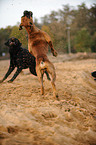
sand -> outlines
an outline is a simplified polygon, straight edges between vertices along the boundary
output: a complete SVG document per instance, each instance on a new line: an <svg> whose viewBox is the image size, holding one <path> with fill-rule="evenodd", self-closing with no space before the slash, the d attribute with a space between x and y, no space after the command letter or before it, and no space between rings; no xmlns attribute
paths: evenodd
<svg viewBox="0 0 96 145"><path fill-rule="evenodd" d="M0 145L96 145L96 81L91 77L90 73L96 70L96 59L69 59L74 57L74 55L66 56L68 55L58 55L58 57L48 56L53 63L56 69L57 80L56 81L56 85L59 96L59 100L53 97L52 89L50 81L48 81L44 76L45 95L42 96L40 93L40 85L38 81L38 78L29 73L28 69L24 70L16 79L13 83L6 82L13 76L14 72L9 76L7 80L0 84ZM7 70L9 66L9 60L0 60L0 79L2 79Z"/></svg>

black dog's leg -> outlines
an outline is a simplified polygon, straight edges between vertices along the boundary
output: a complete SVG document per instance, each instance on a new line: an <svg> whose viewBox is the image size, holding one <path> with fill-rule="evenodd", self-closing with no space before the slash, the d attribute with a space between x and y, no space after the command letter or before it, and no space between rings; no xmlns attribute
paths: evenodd
<svg viewBox="0 0 96 145"><path fill-rule="evenodd" d="M22 70L23 69L17 68L17 70L14 75L8 82L13 82L14 80L19 74Z"/></svg>
<svg viewBox="0 0 96 145"><path fill-rule="evenodd" d="M2 80L0 80L0 84L1 83L6 79L7 79L7 78L11 73L14 69L15 67L10 66L7 72Z"/></svg>
<svg viewBox="0 0 96 145"><path fill-rule="evenodd" d="M36 69L35 71L34 67L32 68L31 66L29 69L32 74L36 76L37 76Z"/></svg>

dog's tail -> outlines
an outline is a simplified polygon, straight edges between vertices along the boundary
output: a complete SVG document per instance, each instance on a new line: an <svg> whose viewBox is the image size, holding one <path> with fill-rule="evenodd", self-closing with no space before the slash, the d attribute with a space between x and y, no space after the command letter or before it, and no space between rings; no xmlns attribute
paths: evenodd
<svg viewBox="0 0 96 145"><path fill-rule="evenodd" d="M51 80L48 73L46 63L43 61L41 61L40 64L41 71L42 69L43 71L46 75L48 80Z"/></svg>
<svg viewBox="0 0 96 145"><path fill-rule="evenodd" d="M40 64L41 69L45 69L46 67L46 63L43 61L41 61Z"/></svg>

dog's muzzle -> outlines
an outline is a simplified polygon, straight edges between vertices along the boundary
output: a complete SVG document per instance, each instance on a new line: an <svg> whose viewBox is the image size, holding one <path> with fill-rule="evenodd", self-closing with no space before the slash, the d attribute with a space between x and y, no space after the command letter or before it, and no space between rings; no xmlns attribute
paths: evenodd
<svg viewBox="0 0 96 145"><path fill-rule="evenodd" d="M10 42L10 46L15 45L15 42Z"/></svg>

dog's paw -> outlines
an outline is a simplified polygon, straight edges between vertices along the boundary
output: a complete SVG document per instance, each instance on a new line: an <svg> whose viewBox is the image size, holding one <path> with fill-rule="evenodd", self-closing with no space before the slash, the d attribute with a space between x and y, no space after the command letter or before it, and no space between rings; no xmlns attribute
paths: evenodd
<svg viewBox="0 0 96 145"><path fill-rule="evenodd" d="M57 57L58 54L56 50L53 51L53 56Z"/></svg>

